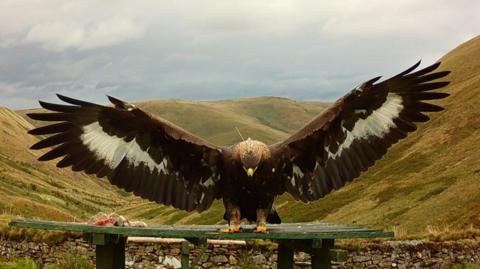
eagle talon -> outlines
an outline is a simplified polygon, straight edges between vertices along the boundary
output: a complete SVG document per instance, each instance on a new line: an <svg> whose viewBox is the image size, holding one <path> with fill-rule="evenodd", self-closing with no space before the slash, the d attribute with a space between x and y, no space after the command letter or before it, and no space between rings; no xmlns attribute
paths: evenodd
<svg viewBox="0 0 480 269"><path fill-rule="evenodd" d="M227 228L219 229L218 232L223 233L242 233L243 231L244 230L240 227L229 227Z"/></svg>
<svg viewBox="0 0 480 269"><path fill-rule="evenodd" d="M267 228L266 226L258 226L252 231L255 233L268 233Z"/></svg>

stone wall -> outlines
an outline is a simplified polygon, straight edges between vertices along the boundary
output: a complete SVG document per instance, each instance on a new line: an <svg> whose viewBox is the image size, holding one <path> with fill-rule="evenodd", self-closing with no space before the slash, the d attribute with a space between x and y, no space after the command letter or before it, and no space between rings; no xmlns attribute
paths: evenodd
<svg viewBox="0 0 480 269"><path fill-rule="evenodd" d="M419 241L393 241L361 247L357 246L343 246L349 253L348 261L340 264L335 264L334 268L444 268L450 268L452 264L480 264L480 242L460 242L438 243ZM201 267L206 268L275 268L277 259L276 250L265 246L237 245L210 245L200 261ZM0 254L3 259L10 260L27 256L44 263L51 263L66 253L75 253L79 255L86 255L94 260L94 249L86 243L80 239L73 239L60 243L52 244L28 242L18 242L6 240L0 240ZM127 268L179 268L180 262L180 244L138 243L129 242L127 246ZM302 253L296 253L295 258L297 268L309 268L309 255ZM195 258L198 254L198 249L192 248L191 259Z"/></svg>

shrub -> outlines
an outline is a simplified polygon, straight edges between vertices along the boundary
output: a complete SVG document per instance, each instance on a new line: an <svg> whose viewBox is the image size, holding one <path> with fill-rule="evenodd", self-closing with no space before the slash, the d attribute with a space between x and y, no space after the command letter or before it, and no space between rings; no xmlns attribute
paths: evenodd
<svg viewBox="0 0 480 269"><path fill-rule="evenodd" d="M78 256L67 253L62 256L62 257L58 262L57 264L59 269L93 269L94 267L93 263L85 256Z"/></svg>
<svg viewBox="0 0 480 269"><path fill-rule="evenodd" d="M480 267L475 265L471 263L467 263L463 264L453 264L451 267L451 269L479 269Z"/></svg>
<svg viewBox="0 0 480 269"><path fill-rule="evenodd" d="M242 269L260 269L261 267L257 265L253 259L248 251L242 251L240 254L239 261L239 265L240 265Z"/></svg>
<svg viewBox="0 0 480 269"><path fill-rule="evenodd" d="M11 262L4 262L0 263L0 269L40 269L41 267L34 261L30 258L24 258L19 260Z"/></svg>
<svg viewBox="0 0 480 269"><path fill-rule="evenodd" d="M94 267L93 263L85 256L79 256L66 253L57 262L56 264L50 264L43 266L38 264L33 260L29 257L9 262L0 262L0 269L93 269Z"/></svg>

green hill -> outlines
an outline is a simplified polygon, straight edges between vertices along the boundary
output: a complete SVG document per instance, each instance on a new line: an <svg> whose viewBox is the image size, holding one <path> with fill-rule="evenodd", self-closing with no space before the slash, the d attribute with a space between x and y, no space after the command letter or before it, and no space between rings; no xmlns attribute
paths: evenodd
<svg viewBox="0 0 480 269"><path fill-rule="evenodd" d="M447 110L432 115L432 120L420 126L418 130L392 148L386 156L354 182L313 203L306 204L294 201L287 195L280 197L276 203L282 219L287 222L316 220L341 223L353 223L371 226L393 228L415 234L423 233L428 226L451 226L480 225L480 147L478 143L480 137L480 38L478 37L461 45L443 57L441 69L453 71L449 77L452 82L444 91L451 93L450 97L437 102ZM198 102L179 100L156 100L137 103L140 107L159 115L212 142L225 145L240 141L235 127L239 128L243 135L271 143L285 138L326 107L326 103L295 101L283 98L259 97L253 98L205 102ZM222 203L216 203L208 212L190 214L146 201L130 195L126 196L101 180L93 180L89 177L54 168L51 164L41 164L34 161L35 154L26 149L36 138L22 136L13 144L7 141L0 149L0 156L5 156L15 148L23 154L17 157L17 161L28 163L33 175L12 178L10 183L1 189L7 191L20 182L27 185L34 180L48 183L48 177L77 182L72 178L80 178L81 186L75 185L76 191L89 193L90 187L96 190L96 200L106 201L104 209L116 207L119 213L152 223L193 223L202 224L219 222L223 213ZM92 212L100 208L92 208L78 213L60 202L47 204L54 208L75 216ZM15 198L33 201L29 194L17 192ZM23 130L28 129L28 122L22 121ZM75 196L82 202L88 201L84 196ZM45 171L43 176L38 176L37 171ZM9 140L2 132L0 138ZM6 201L0 200L0 204L3 208ZM12 167L12 171L23 171ZM54 186L48 192L56 191ZM15 115L6 118L19 118ZM45 218L51 217L46 213Z"/></svg>
<svg viewBox="0 0 480 269"><path fill-rule="evenodd" d="M238 127L244 137L249 137L269 143L275 142L285 138L294 130L299 128L317 114L329 105L324 102L307 102L275 97L257 97L251 98L216 101L203 101L199 102L180 100L156 100L137 103L139 106L152 113L161 116L210 141L220 145L229 145L240 142L240 138L235 128Z"/></svg>
<svg viewBox="0 0 480 269"><path fill-rule="evenodd" d="M0 108L0 214L11 216L19 215L32 218L45 218L57 220L63 220L84 219L101 210L109 211L122 205L122 196L104 180L95 180L88 176L68 170L57 169L53 162L41 163L36 160L41 152L32 151L27 148L38 139L25 133L33 126L18 114L6 108Z"/></svg>

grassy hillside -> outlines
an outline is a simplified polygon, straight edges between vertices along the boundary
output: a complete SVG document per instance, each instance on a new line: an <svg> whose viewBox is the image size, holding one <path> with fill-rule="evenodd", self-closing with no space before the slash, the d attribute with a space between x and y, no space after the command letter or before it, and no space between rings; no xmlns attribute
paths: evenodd
<svg viewBox="0 0 480 269"><path fill-rule="evenodd" d="M480 39L478 37L455 49L441 59L443 69L453 71L449 78L453 83L443 91L451 93L451 97L436 103L446 107L445 111L431 115L433 120L420 126L416 132L390 149L389 153L372 168L355 181L343 188L314 203L305 204L293 201L289 195L281 196L276 203L283 221L307 221L316 220L341 223L353 223L379 227L389 227L415 234L423 233L428 226L451 226L480 225L480 147L478 143L480 139ZM231 144L240 141L234 127L239 128L244 135L271 143L285 138L326 107L325 103L294 101L282 98L260 97L258 98L204 102L176 100L159 100L140 102L139 106L161 116L210 141L219 144ZM152 223L192 223L203 224L220 222L224 208L217 202L208 212L190 214L142 200L132 196L120 197L114 187L109 187L108 198L97 196L108 201L119 201L118 212ZM51 164L41 164L33 161L35 154L25 149L26 144L31 144L35 138L20 137L16 145L23 155L17 159L32 165L31 172L44 171L44 179L55 173L64 175L67 179L79 177L89 184L99 184L98 190L104 190L105 184L65 170L52 169ZM27 185L33 180L49 183L38 175L28 177L27 173L12 179ZM7 141L0 146L0 157L13 150L11 142ZM67 213L70 209L59 202L54 205ZM13 167L10 173L22 173L23 169ZM28 122L23 121L18 128L28 129ZM25 193L15 195L19 198L30 197ZM1 134L4 140L10 136ZM11 183L5 190L11 189ZM76 186L80 190L85 186ZM0 200L1 205L7 202Z"/></svg>
<svg viewBox="0 0 480 269"><path fill-rule="evenodd" d="M270 97L259 97L231 100L194 102L182 100L158 100L142 102L137 105L152 113L157 114L214 143L222 145L229 145L240 142L240 138L235 128L238 127L244 137L249 137L269 143L275 142L285 138L294 130L299 128L314 116L327 107L329 103L296 101L284 98Z"/></svg>
<svg viewBox="0 0 480 269"><path fill-rule="evenodd" d="M19 215L34 218L45 218L59 220L83 219L101 210L109 211L122 205L122 196L113 189L103 180L95 180L82 174L56 168L53 163L39 163L36 159L41 152L29 151L28 146L38 140L34 137L26 134L33 126L16 113L6 108L0 108L0 213L2 217Z"/></svg>

